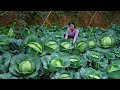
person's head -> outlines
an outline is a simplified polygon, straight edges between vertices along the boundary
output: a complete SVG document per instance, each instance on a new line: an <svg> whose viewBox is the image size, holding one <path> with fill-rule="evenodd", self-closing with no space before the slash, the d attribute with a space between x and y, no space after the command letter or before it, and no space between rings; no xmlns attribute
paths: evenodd
<svg viewBox="0 0 120 90"><path fill-rule="evenodd" d="M75 30L73 29L76 28L75 23L73 22L71 22L68 24L71 30Z"/></svg>

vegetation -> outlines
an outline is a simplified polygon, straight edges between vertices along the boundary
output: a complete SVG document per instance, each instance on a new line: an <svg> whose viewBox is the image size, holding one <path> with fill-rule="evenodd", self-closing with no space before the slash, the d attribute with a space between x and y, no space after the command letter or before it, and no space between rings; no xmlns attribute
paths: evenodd
<svg viewBox="0 0 120 90"><path fill-rule="evenodd" d="M80 31L78 39L77 37L77 41L73 46L72 42L72 39L64 39L64 35L66 30L68 26L58 27L57 26L49 27L39 25L35 25L30 27L24 26L18 28L18 32L15 32L15 29L13 25L9 28L7 33L2 33L0 36L0 78L3 79L120 79L120 73L119 75L120 65L119 63L120 59L120 25L115 25L113 24L110 28L106 29L101 28L97 27L77 27Z"/></svg>

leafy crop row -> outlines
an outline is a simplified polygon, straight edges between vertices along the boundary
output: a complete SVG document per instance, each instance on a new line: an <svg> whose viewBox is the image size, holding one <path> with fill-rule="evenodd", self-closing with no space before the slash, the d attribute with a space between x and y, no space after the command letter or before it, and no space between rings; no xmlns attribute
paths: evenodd
<svg viewBox="0 0 120 90"><path fill-rule="evenodd" d="M58 27L46 28L48 27L34 26L29 28L25 27L20 28L20 30L21 38L15 38L17 37L14 31L11 27L7 35L0 35L0 78L3 79L113 79L119 79L120 77L120 73L119 75L120 69L120 26L114 25L112 27L106 30L101 29L103 28L93 27L89 27L83 28L77 27L80 31L79 36L76 43L73 46L72 41L72 39L64 39L64 35L67 28L67 26L61 27L63 28Z"/></svg>

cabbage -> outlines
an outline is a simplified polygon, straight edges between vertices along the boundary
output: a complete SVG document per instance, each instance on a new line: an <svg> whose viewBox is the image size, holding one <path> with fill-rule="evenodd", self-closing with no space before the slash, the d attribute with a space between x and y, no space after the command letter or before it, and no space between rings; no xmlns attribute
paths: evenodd
<svg viewBox="0 0 120 90"><path fill-rule="evenodd" d="M95 47L95 42L93 41L89 41L89 47L91 48Z"/></svg>
<svg viewBox="0 0 120 90"><path fill-rule="evenodd" d="M102 54L96 51L88 51L87 54L88 59L93 61L96 62L100 61L103 56L104 55L100 55Z"/></svg>
<svg viewBox="0 0 120 90"><path fill-rule="evenodd" d="M108 74L109 78L118 79L120 79L120 61L118 60L117 60L113 62L108 66Z"/></svg>
<svg viewBox="0 0 120 90"><path fill-rule="evenodd" d="M86 42L81 42L77 44L77 49L78 49L80 53L84 53L87 49L87 45Z"/></svg>
<svg viewBox="0 0 120 90"><path fill-rule="evenodd" d="M36 51L42 53L42 47L39 43L35 42L30 42L29 41L28 46L32 48Z"/></svg>
<svg viewBox="0 0 120 90"><path fill-rule="evenodd" d="M73 56L68 57L70 58L70 64L71 62L70 67L73 68L77 68L81 66L86 66L87 62L86 64L86 60L85 57L73 55Z"/></svg>
<svg viewBox="0 0 120 90"><path fill-rule="evenodd" d="M20 72L33 72L35 70L31 68L33 67L32 66L30 61L24 61L19 64L19 68Z"/></svg>
<svg viewBox="0 0 120 90"><path fill-rule="evenodd" d="M15 39L14 29L10 28L6 35L0 35L0 72L1 76L5 75L4 79L5 78L7 78L7 74L3 74L6 73L10 73L14 76L21 79L23 78L26 79L47 78L51 78L51 76L55 79L72 79L77 78L77 79L81 78L86 79L98 79L107 78L108 75L110 79L111 78L120 78L120 47L119 49L120 41L120 29L119 27L110 28L107 30L100 28L89 27L89 28L77 28L82 32L80 32L76 42L73 45L73 39L66 39L64 38L65 30L67 29L59 27L58 29L56 26L51 28L48 27L34 26L31 28L27 28L23 27L19 28L23 31L20 36L19 38L19 34ZM82 74L80 72L79 74L79 69L84 68L88 68L90 67L93 69L87 69L81 70ZM5 30L1 28L1 31L7 31ZM111 63L114 61L119 61L115 63ZM72 76L70 72L72 72L74 76ZM64 72L64 70L68 71L69 72ZM9 51L9 54L5 53ZM102 76L103 74L107 76ZM106 48L109 47L111 48Z"/></svg>
<svg viewBox="0 0 120 90"><path fill-rule="evenodd" d="M32 55L24 54L19 54L14 56L12 57L14 58L12 58L9 70L10 72L11 73L19 78L25 78L27 79L32 78L36 78L34 77L38 75L38 70L41 75L40 64L40 62L38 62L38 59L31 56Z"/></svg>
<svg viewBox="0 0 120 90"><path fill-rule="evenodd" d="M50 64L54 67L63 67L64 64L63 64L61 59L59 58L53 58L55 59L51 60Z"/></svg>
<svg viewBox="0 0 120 90"><path fill-rule="evenodd" d="M58 49L59 45L58 46L57 42L53 41L48 41L46 44L46 46L53 49L54 50Z"/></svg>
<svg viewBox="0 0 120 90"><path fill-rule="evenodd" d="M80 69L80 73L82 77L82 78L87 79L101 79L105 77L103 76L107 76L102 72L98 70L96 70L90 67L91 68L82 68ZM106 77L106 78L107 78L108 77Z"/></svg>
<svg viewBox="0 0 120 90"><path fill-rule="evenodd" d="M70 63L69 59L66 54L59 52L55 52L50 55L46 57L45 56L42 58L42 62L43 62L45 66L43 67L46 67L48 70L53 71L57 71L63 69L64 69L70 65ZM45 64L45 63L48 65L47 67ZM44 60L45 57L46 60ZM49 66L49 67L48 68L48 66Z"/></svg>
<svg viewBox="0 0 120 90"><path fill-rule="evenodd" d="M62 46L66 49L67 49L72 45L68 42L62 42L61 45Z"/></svg>
<svg viewBox="0 0 120 90"><path fill-rule="evenodd" d="M72 68L76 68L80 67L81 63L82 64L80 60L77 58L70 58L70 63L71 61L70 67Z"/></svg>
<svg viewBox="0 0 120 90"><path fill-rule="evenodd" d="M111 37L107 36L109 37L103 37L101 40L101 44L102 46L107 48L108 47L112 46L113 42L114 43Z"/></svg>
<svg viewBox="0 0 120 90"><path fill-rule="evenodd" d="M119 68L117 65L112 65L108 67L108 72L112 72L120 69Z"/></svg>
<svg viewBox="0 0 120 90"><path fill-rule="evenodd" d="M61 39L60 41L59 39L60 43L59 50L63 52L70 52L74 47L74 45L72 45L72 40L70 39Z"/></svg>

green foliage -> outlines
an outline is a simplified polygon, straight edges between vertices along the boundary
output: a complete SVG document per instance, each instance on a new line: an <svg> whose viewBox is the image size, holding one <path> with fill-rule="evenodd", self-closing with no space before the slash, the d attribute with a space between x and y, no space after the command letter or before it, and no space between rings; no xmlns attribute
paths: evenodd
<svg viewBox="0 0 120 90"><path fill-rule="evenodd" d="M120 43L119 34L119 27L114 25L110 28L106 30L103 31L102 29L97 27L93 27L79 28L80 32L76 42L75 44L72 44L73 39L64 39L64 35L67 28L67 26L61 27L59 27L55 26L50 28L37 25L38 26L26 27L21 27L19 28L22 38L15 38L18 36L13 32L15 28L10 28L8 34L4 34L0 35L0 78L3 79L112 79L119 79L120 77L119 71L120 69L120 61L119 63L120 57L120 50L119 41Z"/></svg>

